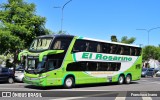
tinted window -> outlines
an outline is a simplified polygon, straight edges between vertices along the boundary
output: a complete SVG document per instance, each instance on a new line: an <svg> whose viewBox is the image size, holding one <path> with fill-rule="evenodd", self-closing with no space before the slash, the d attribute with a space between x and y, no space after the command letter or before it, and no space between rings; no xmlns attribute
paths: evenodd
<svg viewBox="0 0 160 100"><path fill-rule="evenodd" d="M89 41L88 43L89 45L87 51L88 52L101 52L102 51L101 44L97 42L93 42Z"/></svg>
<svg viewBox="0 0 160 100"><path fill-rule="evenodd" d="M116 50L117 52L117 47L119 46L116 45L111 45L110 48L110 53L112 54L116 54L117 53Z"/></svg>
<svg viewBox="0 0 160 100"><path fill-rule="evenodd" d="M87 45L86 41L80 40L76 40L76 42L75 43L72 51L75 52L85 52L87 48L88 43Z"/></svg>
<svg viewBox="0 0 160 100"><path fill-rule="evenodd" d="M6 68L2 68L2 72L8 72L8 69Z"/></svg>
<svg viewBox="0 0 160 100"><path fill-rule="evenodd" d="M141 54L141 48L131 47L130 48L130 55L133 56L140 56Z"/></svg>
<svg viewBox="0 0 160 100"><path fill-rule="evenodd" d="M104 43L102 45L102 53L110 53L110 44Z"/></svg>
<svg viewBox="0 0 160 100"><path fill-rule="evenodd" d="M70 71L116 71L120 70L121 64L122 63L108 62L74 62L72 63L71 63L67 65L67 69L65 70Z"/></svg>
<svg viewBox="0 0 160 100"><path fill-rule="evenodd" d="M72 40L62 39L56 39L54 42L53 49L56 50L67 50L71 41Z"/></svg>
<svg viewBox="0 0 160 100"><path fill-rule="evenodd" d="M54 60L53 58L52 60L48 60L47 67L47 71L49 71L60 68L61 64L62 64L62 60L56 59Z"/></svg>
<svg viewBox="0 0 160 100"><path fill-rule="evenodd" d="M102 50L101 44L97 42L90 41L86 40L76 40L75 44L72 51L75 52L101 52Z"/></svg>
<svg viewBox="0 0 160 100"><path fill-rule="evenodd" d="M136 47L132 47L123 45L116 44L106 43L91 41L85 40L76 40L75 44L73 48L72 52L96 52L105 53L112 54L125 55L136 56L140 56L141 52L141 48Z"/></svg>
<svg viewBox="0 0 160 100"><path fill-rule="evenodd" d="M130 55L130 47L126 46L124 46L124 55Z"/></svg>

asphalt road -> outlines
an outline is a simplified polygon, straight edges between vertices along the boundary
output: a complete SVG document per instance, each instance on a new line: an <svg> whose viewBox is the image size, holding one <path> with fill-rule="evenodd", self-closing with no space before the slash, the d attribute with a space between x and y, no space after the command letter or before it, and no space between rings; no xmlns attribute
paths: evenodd
<svg viewBox="0 0 160 100"><path fill-rule="evenodd" d="M0 90L1 92L0 96L4 95L5 96L6 96L5 92L9 93L11 92L12 99L21 100L23 99L21 98L28 100L28 99L33 100L37 99L38 100L50 99L51 100L159 100L160 96L160 78L153 78L149 77L147 78L141 78L141 80L133 82L130 84L126 84L118 85L115 83L100 84L84 85L79 85L74 88L70 89L63 89L63 87L49 87L45 88L33 86L34 85L30 85L23 83L16 83L12 84L4 83L0 83ZM5 100L11 99L9 98L11 97L6 97L2 99ZM28 94L29 96L31 98L28 98ZM2 93L3 91L4 93L3 95ZM33 94L36 93L38 94ZM39 98L34 98L37 97ZM42 99L41 97L42 95Z"/></svg>

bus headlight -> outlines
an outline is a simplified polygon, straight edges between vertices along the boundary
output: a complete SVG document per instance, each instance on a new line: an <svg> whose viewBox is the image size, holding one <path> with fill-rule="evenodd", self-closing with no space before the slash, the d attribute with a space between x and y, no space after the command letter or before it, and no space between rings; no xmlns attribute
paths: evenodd
<svg viewBox="0 0 160 100"><path fill-rule="evenodd" d="M49 76L48 74L44 75L43 75L38 78L40 79L45 78Z"/></svg>

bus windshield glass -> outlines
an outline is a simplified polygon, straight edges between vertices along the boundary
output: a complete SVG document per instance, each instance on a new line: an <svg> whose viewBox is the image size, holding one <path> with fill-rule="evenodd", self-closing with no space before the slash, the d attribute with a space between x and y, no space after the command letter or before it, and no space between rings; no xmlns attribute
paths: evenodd
<svg viewBox="0 0 160 100"><path fill-rule="evenodd" d="M26 70L25 71L29 73L40 73L45 71L45 62L46 64L45 59L47 58L43 59L43 61L41 62L38 61L38 59L28 59L28 66Z"/></svg>
<svg viewBox="0 0 160 100"><path fill-rule="evenodd" d="M34 51L41 51L49 49L49 47L53 38L36 38L32 43L29 49L29 50Z"/></svg>

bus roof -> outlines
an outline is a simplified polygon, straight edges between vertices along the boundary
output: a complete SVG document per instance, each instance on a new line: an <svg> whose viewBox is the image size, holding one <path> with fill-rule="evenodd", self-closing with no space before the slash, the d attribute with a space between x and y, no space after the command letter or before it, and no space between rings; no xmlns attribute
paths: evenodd
<svg viewBox="0 0 160 100"><path fill-rule="evenodd" d="M64 37L69 38L70 37L71 38L75 37L73 35L69 35L59 34L50 34L48 35L44 35L36 37L39 38L50 37L54 37L52 38L57 37L61 37L66 38Z"/></svg>
<svg viewBox="0 0 160 100"><path fill-rule="evenodd" d="M128 46L136 47L140 47L141 46L130 44L121 43L117 42L113 42L104 40L89 38L83 37L78 37L78 39L81 39L93 41L97 42L95 41L100 42L108 43L115 44L116 44ZM57 37L70 38L77 37L73 35L57 34L50 34L48 35L44 35L36 37L39 38L50 37L54 37L52 38Z"/></svg>

